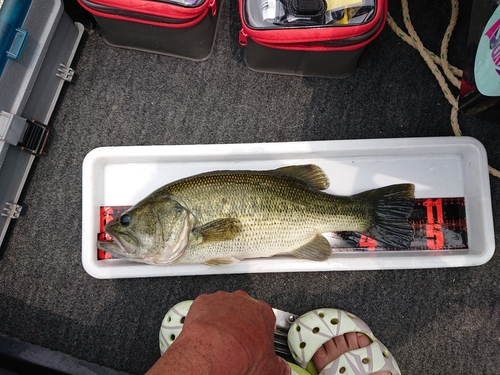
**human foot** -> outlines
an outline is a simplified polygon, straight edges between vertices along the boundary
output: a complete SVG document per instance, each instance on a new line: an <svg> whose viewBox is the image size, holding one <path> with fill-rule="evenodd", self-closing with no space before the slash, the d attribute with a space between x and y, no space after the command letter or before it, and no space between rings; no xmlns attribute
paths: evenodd
<svg viewBox="0 0 500 375"><path fill-rule="evenodd" d="M341 310L333 309L318 309L305 314L298 318L291 327L288 334L289 348L296 361L302 368L306 368L312 359L312 364L316 364L321 375L341 374L345 375L352 374L366 375L371 374L387 374L400 375L400 371L396 362L385 346L377 340L367 325L360 319L354 315Z"/></svg>
<svg viewBox="0 0 500 375"><path fill-rule="evenodd" d="M323 344L312 357L312 361L319 374L326 366L344 354L350 351L369 346L371 343L370 339L362 333L356 332L350 332L343 335L337 336ZM391 371L382 371L372 374L375 375L391 375ZM341 369L338 371L342 373Z"/></svg>

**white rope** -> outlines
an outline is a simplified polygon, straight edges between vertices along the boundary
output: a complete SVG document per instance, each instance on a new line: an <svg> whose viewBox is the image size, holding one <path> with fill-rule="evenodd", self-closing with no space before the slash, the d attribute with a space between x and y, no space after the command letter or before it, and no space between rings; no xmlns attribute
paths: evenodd
<svg viewBox="0 0 500 375"><path fill-rule="evenodd" d="M411 22L409 11L408 0L402 0L403 21L408 32L408 34L403 31L396 23L389 13L387 16L387 22L395 33L406 42L418 51L436 78L446 98L452 107L450 118L452 129L456 137L462 135L459 125L458 118L458 97L454 97L445 78L446 77L452 85L458 88L460 87L460 79L462 76L462 70L450 65L448 61L448 48L449 42L457 21L459 10L458 0L451 0L452 13L449 24L447 28L441 44L440 57L425 48L422 42L418 36ZM488 165L489 172L494 176L500 178L500 171ZM437 67L441 66L443 72Z"/></svg>

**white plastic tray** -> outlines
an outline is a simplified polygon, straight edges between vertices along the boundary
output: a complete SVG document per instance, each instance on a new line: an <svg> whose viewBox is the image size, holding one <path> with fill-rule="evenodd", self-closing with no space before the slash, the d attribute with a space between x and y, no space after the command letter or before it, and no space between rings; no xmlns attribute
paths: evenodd
<svg viewBox="0 0 500 375"><path fill-rule="evenodd" d="M82 260L85 271L97 278L122 278L214 274L281 272L349 270L405 269L472 266L486 263L492 257L495 248L487 158L485 150L481 143L470 137L441 137L437 138L378 139L281 143L163 146L106 147L92 150L86 157L83 164ZM324 263L285 257L245 260L231 266L184 265L154 266L119 259L97 260L96 240L99 229L99 206L132 205L162 185L184 177L207 171L226 169L271 169L287 165L307 164L314 163L324 169L332 182L328 192L340 195L348 195L394 183L410 182L416 185L416 198L439 197L465 197L469 248L467 250L350 252L335 253Z"/></svg>

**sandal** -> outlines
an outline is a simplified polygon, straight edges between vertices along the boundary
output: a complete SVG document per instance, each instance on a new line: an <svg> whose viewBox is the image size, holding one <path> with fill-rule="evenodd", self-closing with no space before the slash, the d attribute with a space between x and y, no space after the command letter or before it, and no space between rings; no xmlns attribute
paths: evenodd
<svg viewBox="0 0 500 375"><path fill-rule="evenodd" d="M398 365L389 351L373 334L367 325L360 319L354 315L338 309L327 308L314 310L299 317L292 325L288 333L288 343L290 351L297 364L312 373L316 370L310 370L312 365L311 358L322 345L333 338L349 332L359 332L367 336L371 344L365 347L346 352L329 364L321 371L320 375L355 375L366 375L381 371L388 371L395 375L401 375Z"/></svg>
<svg viewBox="0 0 500 375"><path fill-rule="evenodd" d="M177 304L168 311L164 317L163 322L162 320L159 336L159 341L161 356L175 340L178 337L182 330L185 317L187 314L194 300L186 300Z"/></svg>
<svg viewBox="0 0 500 375"><path fill-rule="evenodd" d="M342 310L332 309L318 309L307 313L298 318L292 325L288 334L288 343L290 351L298 366L288 362L291 369L291 375L317 375L311 360L316 351L326 342L334 337L350 332L359 332L365 334L371 342L369 346L347 352L326 366L319 375L330 375L337 374L348 375L352 374L365 375L380 371L389 371L394 375L401 375L398 365L386 347L377 340L367 325L359 318ZM181 333L185 317L192 304L193 300L186 300L177 304L167 312L161 324L159 335L160 350L162 355Z"/></svg>

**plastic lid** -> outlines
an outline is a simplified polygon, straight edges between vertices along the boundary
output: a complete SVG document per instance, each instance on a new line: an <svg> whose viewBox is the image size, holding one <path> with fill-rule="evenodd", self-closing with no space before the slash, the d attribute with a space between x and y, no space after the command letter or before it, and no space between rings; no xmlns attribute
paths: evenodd
<svg viewBox="0 0 500 375"><path fill-rule="evenodd" d="M0 0L0 78L9 58L14 60L19 57L28 34L29 33L21 28L30 7L32 0Z"/></svg>

